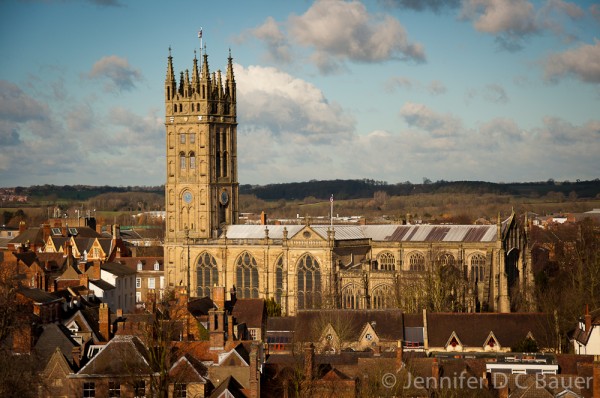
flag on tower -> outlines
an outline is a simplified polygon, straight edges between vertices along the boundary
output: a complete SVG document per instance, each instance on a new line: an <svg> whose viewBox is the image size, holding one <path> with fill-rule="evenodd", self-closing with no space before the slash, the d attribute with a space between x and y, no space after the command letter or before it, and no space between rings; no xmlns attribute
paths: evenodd
<svg viewBox="0 0 600 398"><path fill-rule="evenodd" d="M202 38L202 28L200 28L200 30L198 32L198 38Z"/></svg>
<svg viewBox="0 0 600 398"><path fill-rule="evenodd" d="M332 202L333 204L334 198L332 193L330 200L331 204Z"/></svg>

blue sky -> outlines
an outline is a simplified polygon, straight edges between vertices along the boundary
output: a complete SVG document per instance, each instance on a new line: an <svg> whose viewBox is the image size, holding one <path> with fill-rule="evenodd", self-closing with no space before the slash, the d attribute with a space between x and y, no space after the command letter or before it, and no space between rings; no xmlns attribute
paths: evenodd
<svg viewBox="0 0 600 398"><path fill-rule="evenodd" d="M161 185L165 180L164 80L169 46L177 72L191 68L195 50L199 54L198 30L202 27L211 71L224 69L231 48L238 91L238 160L240 184L262 184L311 180L368 178L392 183L424 180L481 180L498 182L591 179L600 177L600 3L594 2L503 0L244 1L213 2L203 1L49 0L1 1L0 10L0 186L51 184L128 185Z"/></svg>

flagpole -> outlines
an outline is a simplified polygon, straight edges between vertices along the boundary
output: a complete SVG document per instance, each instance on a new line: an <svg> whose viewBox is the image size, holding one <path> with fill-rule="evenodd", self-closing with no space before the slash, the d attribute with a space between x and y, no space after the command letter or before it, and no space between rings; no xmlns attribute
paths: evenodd
<svg viewBox="0 0 600 398"><path fill-rule="evenodd" d="M330 225L332 228L333 222L333 202L334 200L333 195L332 193L330 200L330 208L331 206L330 215Z"/></svg>
<svg viewBox="0 0 600 398"><path fill-rule="evenodd" d="M201 27L198 33L198 37L200 40L200 51L202 57L202 55L203 46L202 41L203 37L201 36L203 36L202 27Z"/></svg>

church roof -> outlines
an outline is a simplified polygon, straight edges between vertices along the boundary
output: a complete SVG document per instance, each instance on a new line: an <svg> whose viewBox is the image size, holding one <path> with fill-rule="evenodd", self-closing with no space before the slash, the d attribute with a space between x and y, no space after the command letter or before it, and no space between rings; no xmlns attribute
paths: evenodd
<svg viewBox="0 0 600 398"><path fill-rule="evenodd" d="M332 225L311 225L310 228L322 238L327 240L327 231L333 227L336 240L347 240L370 239L374 241L407 242L494 242L497 238L497 225L396 225L390 224L388 225ZM305 227L302 225L230 225L222 236L231 239L265 239L265 229L267 229L269 238L274 239L282 239L284 227L288 232L288 238L292 237Z"/></svg>

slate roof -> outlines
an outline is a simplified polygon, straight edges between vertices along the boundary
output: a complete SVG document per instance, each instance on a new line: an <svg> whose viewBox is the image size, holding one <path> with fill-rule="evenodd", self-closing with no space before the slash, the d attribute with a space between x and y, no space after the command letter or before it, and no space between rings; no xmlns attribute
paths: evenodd
<svg viewBox="0 0 600 398"><path fill-rule="evenodd" d="M187 307L189 312L195 317L206 315L208 315L208 311L212 309L217 309L214 303L210 297L203 297L201 298L191 298L188 303Z"/></svg>
<svg viewBox="0 0 600 398"><path fill-rule="evenodd" d="M325 327L326 323L331 323L335 330L337 323L348 329L344 333L348 340L357 340L366 323L372 324L371 325L381 340L404 340L403 329L403 313L399 310L394 310L389 309L385 310L318 310L298 311L296 318L296 326L295 328L296 336L307 341L315 341L319 339L323 330L315 330L315 327Z"/></svg>
<svg viewBox="0 0 600 398"><path fill-rule="evenodd" d="M46 364L57 348L58 348L63 355L68 358L68 362L72 365L72 348L80 345L72 339L70 332L66 327L61 324L42 324L43 329L34 347L35 352L38 354L42 363Z"/></svg>
<svg viewBox="0 0 600 398"><path fill-rule="evenodd" d="M370 239L374 241L409 242L494 242L497 238L497 225L390 225L333 225L335 240L351 240ZM288 230L288 238L292 238L306 227L302 225L230 225L221 236L230 239L264 239L266 228L269 233L269 239L283 239L283 229ZM319 224L308 227L323 239L327 240L327 231L332 227ZM513 220L512 216L502 222L502 232L506 229Z"/></svg>
<svg viewBox="0 0 600 398"><path fill-rule="evenodd" d="M179 383L206 383L206 377L208 372L207 368L199 361L189 355L182 355L173 365L169 371L169 375L171 378Z"/></svg>
<svg viewBox="0 0 600 398"><path fill-rule="evenodd" d="M538 313L427 313L427 328L430 347L445 347L453 331L464 346L483 347L489 335L493 332L500 345L504 347L512 347L525 339L530 331L540 348L554 347L553 340L554 321L550 315Z"/></svg>
<svg viewBox="0 0 600 398"><path fill-rule="evenodd" d="M145 375L153 373L153 370L149 364L148 359L148 353L142 342L136 336L120 335L116 335L113 339L108 342L104 349L96 355L83 367L77 373L78 376L106 375L123 376L121 375L134 374Z"/></svg>
<svg viewBox="0 0 600 398"><path fill-rule="evenodd" d="M37 304L47 304L58 301L62 300L62 298L56 295L37 288L19 287L18 292L32 301Z"/></svg>
<svg viewBox="0 0 600 398"><path fill-rule="evenodd" d="M136 271L131 269L131 268L122 264L118 262L110 262L101 265L101 269L111 273L118 276L125 276L132 275L136 273Z"/></svg>
<svg viewBox="0 0 600 398"><path fill-rule="evenodd" d="M238 323L246 323L248 328L261 328L263 325L263 321L266 316L266 307L264 299L237 299L232 310L232 314Z"/></svg>
<svg viewBox="0 0 600 398"><path fill-rule="evenodd" d="M108 282L100 279L96 280L89 280L89 284L90 283L96 286L104 291L115 290L113 289L117 288Z"/></svg>

